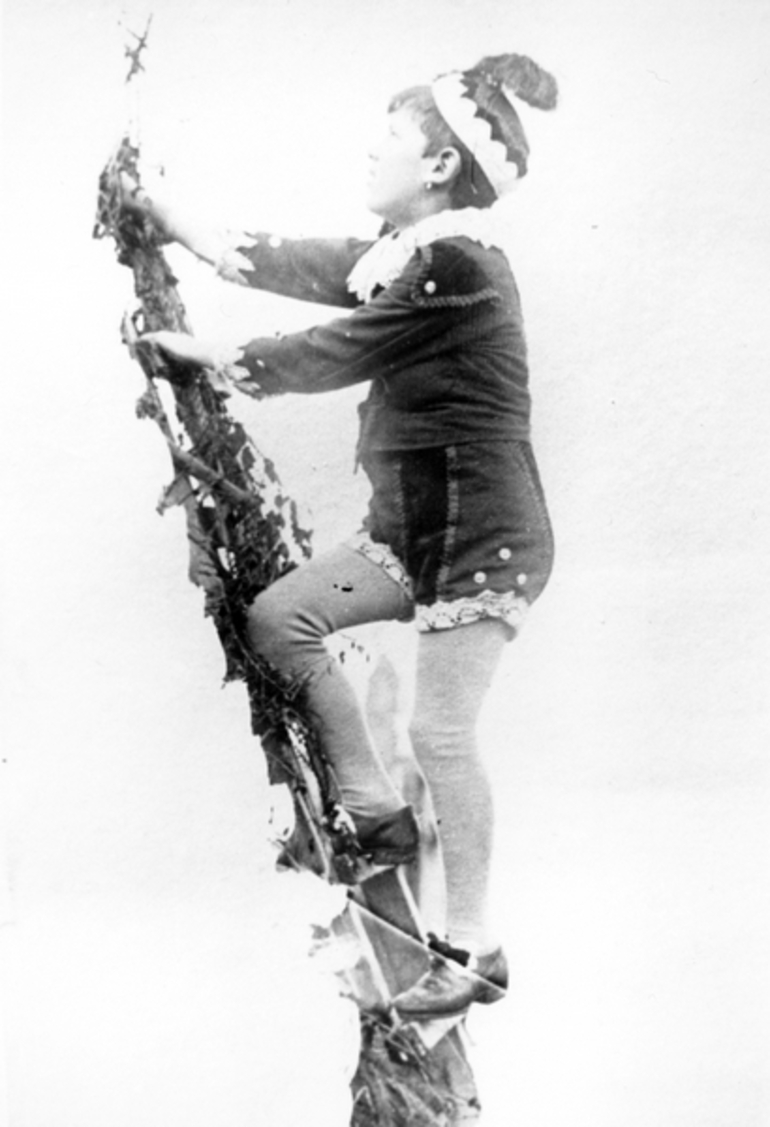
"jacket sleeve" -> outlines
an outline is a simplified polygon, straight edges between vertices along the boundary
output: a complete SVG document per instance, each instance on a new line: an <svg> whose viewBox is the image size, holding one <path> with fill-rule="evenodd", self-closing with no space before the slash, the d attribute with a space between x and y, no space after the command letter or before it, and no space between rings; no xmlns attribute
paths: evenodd
<svg viewBox="0 0 770 1127"><path fill-rule="evenodd" d="M343 307L355 307L359 300L348 290L347 279L358 258L371 246L371 242L353 239L284 239L278 236L259 232L254 234L242 234L234 239L233 245L217 265L218 273L227 280L243 285L302 300Z"/></svg>
<svg viewBox="0 0 770 1127"><path fill-rule="evenodd" d="M399 278L349 315L306 331L275 338L258 338L248 343L238 367L248 370L248 375L234 381L240 390L255 395L285 392L320 393L387 376L456 345L453 327L463 319L463 312L482 302L499 301L500 295L485 275L465 269L457 255L445 254L435 245L417 250Z"/></svg>

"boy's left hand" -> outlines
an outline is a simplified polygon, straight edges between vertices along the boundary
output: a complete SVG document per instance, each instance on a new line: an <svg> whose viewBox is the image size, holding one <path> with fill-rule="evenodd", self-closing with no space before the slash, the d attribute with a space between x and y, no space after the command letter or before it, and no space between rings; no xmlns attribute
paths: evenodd
<svg viewBox="0 0 770 1127"><path fill-rule="evenodd" d="M139 338L139 342L145 342L155 345L168 355L181 361L196 364L205 367L212 367L216 366L215 348L210 344L195 337L190 334L165 330L145 333Z"/></svg>

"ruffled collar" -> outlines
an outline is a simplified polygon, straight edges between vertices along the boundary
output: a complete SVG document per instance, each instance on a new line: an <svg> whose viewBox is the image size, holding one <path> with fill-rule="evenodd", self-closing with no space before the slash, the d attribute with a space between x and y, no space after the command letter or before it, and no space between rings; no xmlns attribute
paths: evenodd
<svg viewBox="0 0 770 1127"><path fill-rule="evenodd" d="M417 248L426 246L441 238L466 237L488 248L497 248L506 253L506 243L511 238L507 224L496 207L482 209L469 207L462 209L447 209L424 219L400 232L394 231L378 239L356 263L348 278L348 289L363 301L369 301L375 288L388 286L400 276Z"/></svg>

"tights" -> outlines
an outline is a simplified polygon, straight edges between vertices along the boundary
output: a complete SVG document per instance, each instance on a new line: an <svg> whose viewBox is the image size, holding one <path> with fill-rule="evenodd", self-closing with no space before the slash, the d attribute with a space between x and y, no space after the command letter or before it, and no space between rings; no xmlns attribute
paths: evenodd
<svg viewBox="0 0 770 1127"><path fill-rule="evenodd" d="M336 631L371 622L408 617L411 608L406 593L382 569L355 550L342 546L295 569L260 595L250 611L250 636L254 649L285 674L299 681L340 787L343 803L353 817L387 814L400 808L404 801L388 775L374 747L356 698L339 664L328 653L323 639ZM485 917L493 822L492 800L488 778L477 749L475 731L478 714L506 641L506 628L496 620L485 619L472 624L419 635L415 703L409 729L414 753L427 781L438 821L446 876L448 938L453 944L482 952L492 946Z"/></svg>

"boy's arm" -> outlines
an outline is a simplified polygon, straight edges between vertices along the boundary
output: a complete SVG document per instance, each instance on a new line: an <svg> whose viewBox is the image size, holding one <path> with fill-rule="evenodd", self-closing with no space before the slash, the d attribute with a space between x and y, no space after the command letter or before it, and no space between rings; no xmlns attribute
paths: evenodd
<svg viewBox="0 0 770 1127"><path fill-rule="evenodd" d="M371 245L370 241L354 239L311 238L289 239L263 232L241 235L241 241L233 241L218 265L218 271L223 277L240 284L305 301L345 308L355 308L360 300L348 289L348 278L356 262Z"/></svg>
<svg viewBox="0 0 770 1127"><path fill-rule="evenodd" d="M139 341L140 347L152 345L178 360L199 365L225 377L226 385L258 398L287 392L322 393L387 375L404 357L430 345L447 320L437 310L427 317L415 306L403 279L364 306L360 306L351 314L305 331L274 337L259 337L241 345L225 346L180 332L162 331L144 333Z"/></svg>
<svg viewBox="0 0 770 1127"><path fill-rule="evenodd" d="M148 217L167 241L179 243L200 259L215 266L232 247L232 238L228 238L228 233L206 225L183 212L176 203L172 203L155 189L151 193L140 187L130 175L122 171L121 180L123 206L130 211L138 212Z"/></svg>
<svg viewBox="0 0 770 1127"><path fill-rule="evenodd" d="M243 392L258 397L286 392L321 393L379 378L385 380L408 367L417 382L431 373L441 352L453 349L470 334L477 334L475 310L482 306L496 305L505 324L509 320L501 296L488 275L457 249L437 245L417 250L399 279L350 314L307 330L278 337L260 337L224 351L182 334L155 333L144 336L180 358L224 371L234 387Z"/></svg>
<svg viewBox="0 0 770 1127"><path fill-rule="evenodd" d="M435 370L440 355L472 337L478 306L492 304L502 309L502 296L485 271L479 270L462 250L435 244L416 250L401 276L351 313L308 330L277 337L261 337L245 343L233 369L236 387L248 394L274 394L282 392L320 393L375 379L386 380L408 369L417 385Z"/></svg>
<svg viewBox="0 0 770 1127"><path fill-rule="evenodd" d="M162 191L146 192L127 173L122 173L123 206L148 217L168 241L178 242L197 257L213 266L225 280L301 300L346 308L353 308L358 302L347 286L347 279L355 263L370 245L369 241L353 239L285 239L266 233L249 234L203 224L163 196Z"/></svg>

